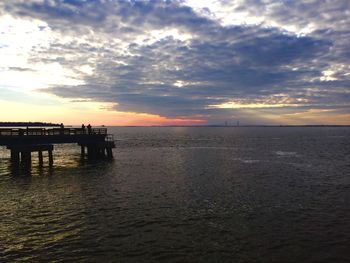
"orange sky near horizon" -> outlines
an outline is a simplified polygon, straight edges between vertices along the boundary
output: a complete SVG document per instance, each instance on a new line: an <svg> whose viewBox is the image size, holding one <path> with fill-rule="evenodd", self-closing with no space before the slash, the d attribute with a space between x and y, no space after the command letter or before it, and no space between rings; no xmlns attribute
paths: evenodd
<svg viewBox="0 0 350 263"><path fill-rule="evenodd" d="M158 115L148 114L144 113L124 112L103 109L102 104L85 102L83 103L69 103L60 106L54 105L45 106L26 104L25 103L2 101L0 98L0 121L7 122L40 122L63 123L66 125L78 125L91 123L89 124L97 126L103 125L110 126L156 126L179 125L196 125L207 124L206 120L190 118L168 118Z"/></svg>
<svg viewBox="0 0 350 263"><path fill-rule="evenodd" d="M116 111L110 109L108 104L90 102L76 103L65 102L61 105L35 105L11 101L2 101L0 98L0 121L7 122L40 122L63 123L66 125L73 125L90 124L96 126L161 126L176 125L181 126L215 124L224 124L222 123L209 123L207 120L199 118L168 118L163 116L143 113L127 112ZM244 113L248 112L251 116L258 115L261 119L260 124L266 124L279 125L283 124L296 125L316 124L325 125L349 125L350 114L340 114L333 110L324 110L310 109L304 112L276 115L262 114L259 109L247 109ZM241 125L258 124L256 123L245 123L241 121ZM245 109L241 109L243 113ZM233 124L232 121L228 123Z"/></svg>

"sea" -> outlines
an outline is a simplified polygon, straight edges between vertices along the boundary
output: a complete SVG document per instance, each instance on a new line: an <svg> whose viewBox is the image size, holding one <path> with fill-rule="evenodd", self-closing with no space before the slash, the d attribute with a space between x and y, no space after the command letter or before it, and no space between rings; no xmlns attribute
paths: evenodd
<svg viewBox="0 0 350 263"><path fill-rule="evenodd" d="M91 161L81 159L79 146L71 144L54 145L54 165L51 169L44 157L44 167L39 168L38 161L34 153L31 171L15 173L10 169L9 154L5 147L0 149L0 262L271 262L350 262L350 128L342 127L108 127L109 132L113 134L116 143L113 160Z"/></svg>

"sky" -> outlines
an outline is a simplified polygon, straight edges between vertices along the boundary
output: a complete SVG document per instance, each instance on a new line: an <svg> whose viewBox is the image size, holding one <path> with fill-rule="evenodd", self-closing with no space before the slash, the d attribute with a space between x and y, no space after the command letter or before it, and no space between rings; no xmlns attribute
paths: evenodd
<svg viewBox="0 0 350 263"><path fill-rule="evenodd" d="M90 123L96 125L184 125L235 124L238 120L242 124L298 125L311 124L350 124L350 1L346 0L185 0L155 0L151 1L117 0L0 0L0 121L40 121L72 124Z"/></svg>

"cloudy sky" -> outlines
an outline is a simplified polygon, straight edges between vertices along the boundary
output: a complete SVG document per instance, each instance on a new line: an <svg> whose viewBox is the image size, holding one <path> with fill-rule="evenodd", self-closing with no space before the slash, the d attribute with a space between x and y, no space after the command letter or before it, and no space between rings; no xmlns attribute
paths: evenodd
<svg viewBox="0 0 350 263"><path fill-rule="evenodd" d="M175 0L171 1L103 0L7 0L0 0L0 121L49 121L70 124L86 123L112 125L186 125L234 123L238 120L243 124L350 124L350 1L346 0Z"/></svg>

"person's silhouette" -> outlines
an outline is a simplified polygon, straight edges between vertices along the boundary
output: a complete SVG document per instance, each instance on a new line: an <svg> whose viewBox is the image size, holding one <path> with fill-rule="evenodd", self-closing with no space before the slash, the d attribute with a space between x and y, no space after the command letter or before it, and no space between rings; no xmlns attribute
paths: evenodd
<svg viewBox="0 0 350 263"><path fill-rule="evenodd" d="M91 125L89 124L87 125L88 133L89 134L91 134Z"/></svg>

